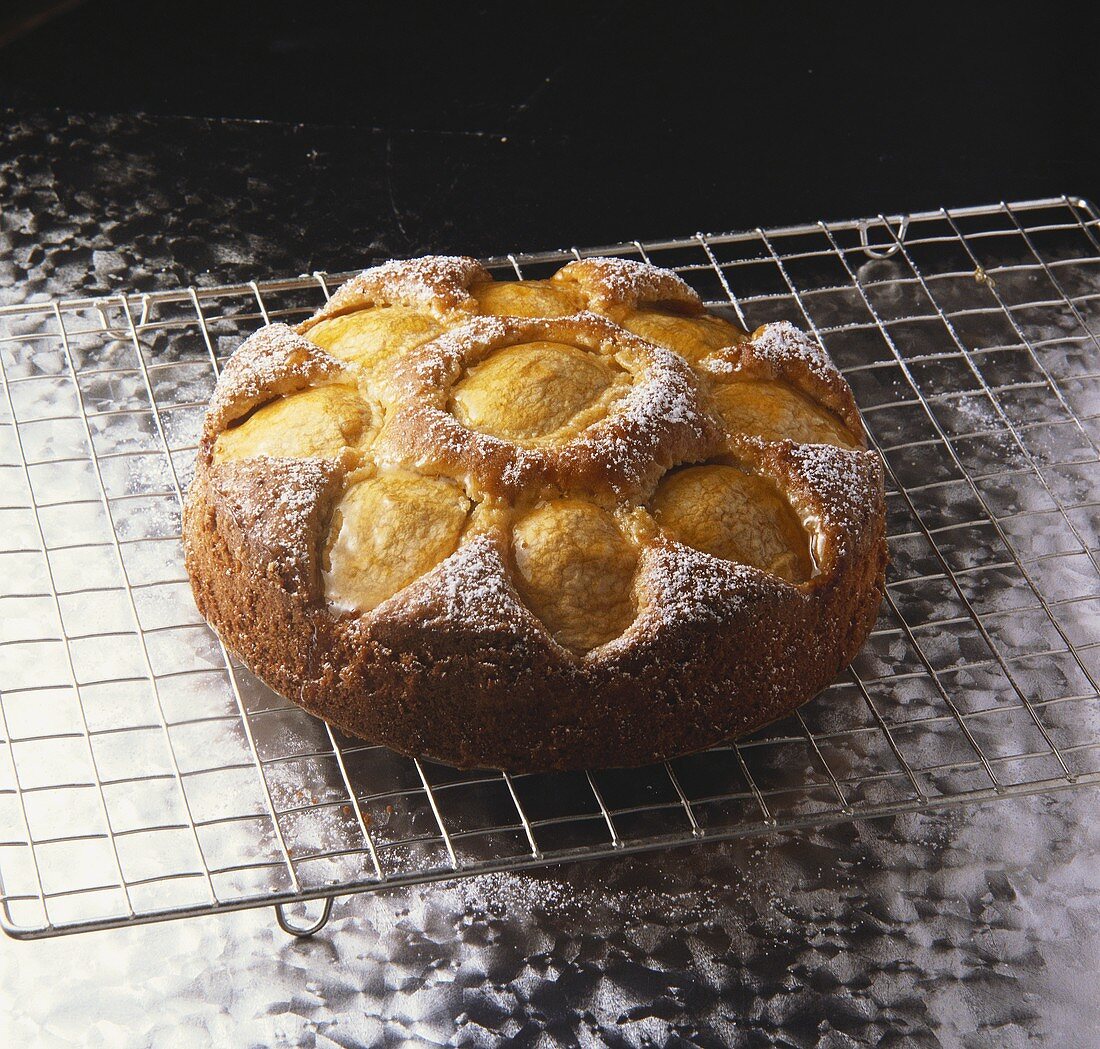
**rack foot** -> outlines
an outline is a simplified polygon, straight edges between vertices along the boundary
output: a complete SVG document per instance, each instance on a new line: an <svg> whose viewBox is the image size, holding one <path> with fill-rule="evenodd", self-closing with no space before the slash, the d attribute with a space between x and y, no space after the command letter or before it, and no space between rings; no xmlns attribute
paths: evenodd
<svg viewBox="0 0 1100 1049"><path fill-rule="evenodd" d="M277 904L274 908L278 925L285 933L298 938L306 938L310 937L322 929L327 923L331 915L333 904L333 897L328 897L323 900L323 907L320 915L315 923L307 927L296 926L289 918L284 904Z"/></svg>

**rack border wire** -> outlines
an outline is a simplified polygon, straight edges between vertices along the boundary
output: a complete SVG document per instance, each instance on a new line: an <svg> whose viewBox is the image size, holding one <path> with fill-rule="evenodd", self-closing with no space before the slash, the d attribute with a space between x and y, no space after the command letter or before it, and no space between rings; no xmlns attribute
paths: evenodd
<svg viewBox="0 0 1100 1049"><path fill-rule="evenodd" d="M1100 213L1084 198L1066 197L536 253L511 253L484 260L490 268L514 277L592 253L631 255L707 283L705 298L751 328L764 315L794 315L826 345L847 335L882 339L885 357L849 358L840 366L874 392L880 376L896 375L880 402L862 404L872 445L883 455L897 542L915 544L917 570L890 579L872 651L833 688L854 692L851 701L820 700L747 739L641 770L582 774L549 789L539 778L488 771L461 773L352 740L263 690L208 629L180 614L180 573L143 577L146 543L170 557L180 537L160 520L181 502L196 441L175 419L197 417L205 405L186 377L220 375L223 351L252 326L304 313L301 296L324 296L348 274L311 273L298 278L0 305L0 514L32 521L0 553L0 561L26 569L27 583L0 590L0 611L20 609L0 638L0 926L14 938L33 938L271 905L286 932L306 936L323 926L336 895L801 828L1100 783L1100 738L1059 722L1096 701L1100 607L1095 472L1100 436L1100 391L1083 411L1071 384L1100 381L1100 368L1071 357L1078 345L1100 348L1100 284L1080 295L1073 269L1100 264ZM59 882L52 849L93 849L109 862L85 882ZM147 694L146 712L104 724L89 697L99 689ZM86 645L130 645L134 654L126 675L84 669ZM1057 525L1054 550L1022 551L1012 523L1046 515ZM196 783L238 772L256 796L212 806ZM120 764L111 747L145 733L160 740L161 765ZM970 467L965 441L1011 441L1014 457L984 473ZM76 630L66 614L84 600L120 603L121 619ZM984 528L998 547L987 560L960 560L958 532ZM68 724L28 721L26 697L76 706ZM989 486L1007 476L1032 484L1035 505L1000 504ZM975 319L1008 326L1012 345L973 345L963 329ZM939 513L939 489L958 484L974 518L960 521ZM1003 628L1006 614L1033 615L1043 642L1023 645ZM989 354L1018 352L1031 376L987 376ZM941 458L941 475L916 481L902 455L915 449ZM58 542L58 514L104 521L103 529ZM70 587L65 559L99 557L113 565ZM951 415L974 393L993 408L960 432ZM325 900L320 919L302 927L287 916L290 903ZM173 692L206 686L217 701L182 713ZM933 326L939 341L914 353L904 341L906 325ZM54 747L74 764L44 771L22 755ZM61 800L91 793L99 801L75 822L58 811ZM1035 690L1031 667L1056 665L1065 688ZM1037 398L1056 418L1022 419L1011 397ZM984 300L944 303L939 286L982 287ZM1069 258L1047 256L1042 244L1053 237L1086 244ZM928 301L895 317L880 306L893 293ZM157 868L147 841L167 837L174 863ZM222 756L210 766L195 763L191 732ZM1051 288L1043 299L1015 301L1035 273ZM1035 437L1060 424L1071 437L1052 451ZM165 805L141 822L141 795L160 791ZM931 270L916 255L943 250L953 265ZM892 444L890 412L918 432ZM103 437L128 426L135 447L115 447ZM1028 312L1050 313L1062 327L1033 329ZM963 386L939 388L936 368L954 369ZM153 478L133 491L117 482L147 469ZM753 270L770 273L767 290L745 288ZM988 728L986 718L1016 725L1017 740ZM195 654L193 663L163 665L166 651ZM181 350L162 359L149 341L161 338ZM898 697L926 690L927 711ZM164 533L128 529L148 516ZM1025 600L1015 614L988 601ZM957 640L961 654L953 663L944 642ZM69 436L40 438L39 423ZM994 686L958 685L965 674ZM1016 254L997 258L1003 240Z"/></svg>

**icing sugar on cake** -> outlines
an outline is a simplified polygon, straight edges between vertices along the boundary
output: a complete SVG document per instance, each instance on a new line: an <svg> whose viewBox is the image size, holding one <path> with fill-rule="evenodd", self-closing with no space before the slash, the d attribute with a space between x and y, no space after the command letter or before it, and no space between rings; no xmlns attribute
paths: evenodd
<svg viewBox="0 0 1100 1049"><path fill-rule="evenodd" d="M579 260L566 266L556 275L555 279L575 281L589 291L593 304L599 309L634 307L644 302L680 304L694 311L701 310L700 300L695 292L679 275L646 262L623 258L594 256Z"/></svg>
<svg viewBox="0 0 1100 1049"><path fill-rule="evenodd" d="M789 368L793 363L798 362L822 381L831 380L836 374L835 367L817 342L788 321L781 321L767 324L756 334L749 345L753 357L772 365L779 371Z"/></svg>
<svg viewBox="0 0 1100 1049"><path fill-rule="evenodd" d="M487 271L475 259L458 256L430 256L412 260L393 260L355 276L341 287L327 304L308 324L342 312L351 307L361 307L386 303L422 309L430 313L441 314L471 306L472 300L467 289L472 282L492 279Z"/></svg>
<svg viewBox="0 0 1100 1049"><path fill-rule="evenodd" d="M274 324L252 336L228 362L211 403L184 520L186 564L201 612L269 685L345 731L396 750L465 767L496 767L518 772L642 763L705 747L781 716L828 684L870 631L882 593L886 555L881 463L867 450L850 390L817 343L784 322L763 326L752 340L730 327L732 343L697 362L675 349L711 330L697 294L676 274L620 257L580 259L528 291L483 292L491 276L472 258L439 257L379 266L352 279L296 331ZM308 339L313 327L334 316L356 362L339 361ZM217 459L213 442L236 424L252 426L271 444L225 441ZM502 311L532 302L566 310L562 316L518 317ZM282 427L292 427L297 458L263 456L257 448L281 450ZM362 590L342 589L345 570L364 580ZM650 336L631 334L630 325L656 319Z"/></svg>
<svg viewBox="0 0 1100 1049"><path fill-rule="evenodd" d="M328 354L284 324L272 324L249 337L226 362L209 405L205 427L207 434L228 424L233 414L241 415L259 402L270 400L285 389L306 387L309 383L338 376L346 371L346 365Z"/></svg>

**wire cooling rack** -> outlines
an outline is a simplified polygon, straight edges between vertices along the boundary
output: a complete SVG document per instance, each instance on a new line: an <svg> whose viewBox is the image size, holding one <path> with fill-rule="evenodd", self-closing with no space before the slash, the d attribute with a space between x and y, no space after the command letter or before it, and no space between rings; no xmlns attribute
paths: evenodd
<svg viewBox="0 0 1100 1049"><path fill-rule="evenodd" d="M303 318L343 279L325 274L229 287L17 305L0 310L0 734L0 869L3 927L11 936L34 937L254 906L308 900L337 894L1058 788L1100 780L1100 572L1100 462L1100 218L1084 200L1059 199L599 248L675 268L712 304L733 311L746 327L785 317L816 332L846 375L886 464L892 561L883 613L867 645L843 678L798 713L735 744L636 771L517 776L454 770L349 739L275 695L231 657L196 612L181 561L180 497L189 480L202 412L223 362L247 333L268 320ZM497 257L489 265L502 277L543 276L580 251Z"/></svg>

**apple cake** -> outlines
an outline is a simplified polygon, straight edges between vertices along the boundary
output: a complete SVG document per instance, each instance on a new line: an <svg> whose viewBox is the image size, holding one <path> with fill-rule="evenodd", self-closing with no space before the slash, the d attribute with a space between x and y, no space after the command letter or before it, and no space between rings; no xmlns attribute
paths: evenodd
<svg viewBox="0 0 1100 1049"><path fill-rule="evenodd" d="M499 281L469 257L430 257L371 268L344 284L323 308L295 328L273 323L251 335L227 361L209 405L184 518L186 561L198 606L229 647L272 688L346 732L404 753L457 765L521 771L636 765L707 747L784 715L825 687L854 656L873 624L882 597L886 559L882 466L867 444L850 389L818 344L787 322L765 324L751 334L707 310L677 274L621 258L590 258L568 264L547 280Z"/></svg>

